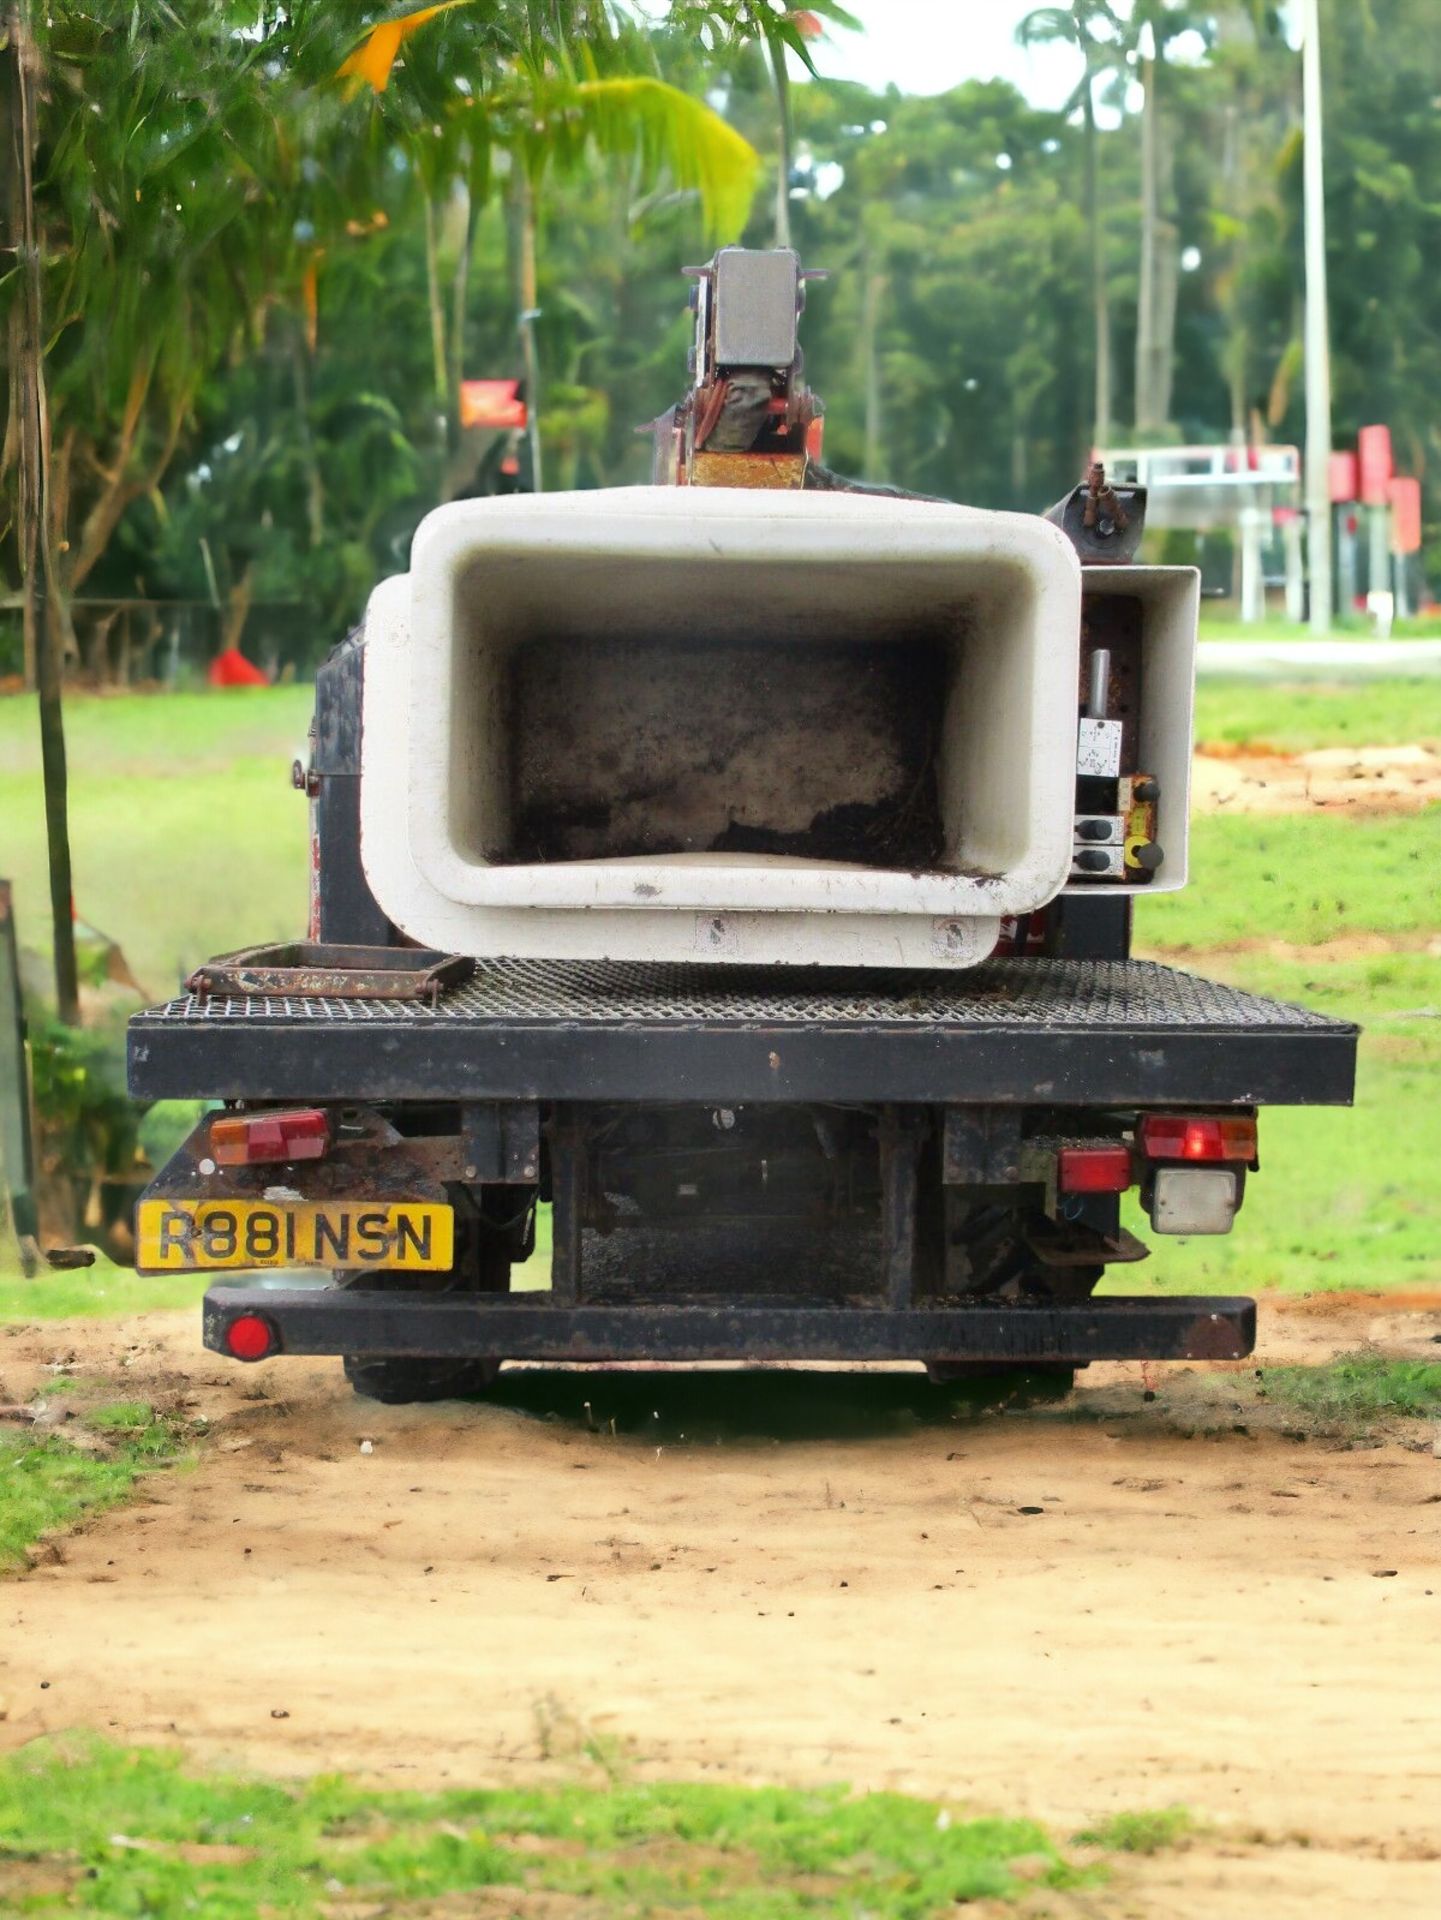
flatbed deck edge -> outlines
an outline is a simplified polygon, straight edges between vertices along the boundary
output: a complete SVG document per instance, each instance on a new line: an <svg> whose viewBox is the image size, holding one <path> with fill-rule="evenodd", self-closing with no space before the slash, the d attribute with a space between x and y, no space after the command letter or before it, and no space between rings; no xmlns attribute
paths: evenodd
<svg viewBox="0 0 1441 1920"><path fill-rule="evenodd" d="M129 1031L130 1090L145 1099L465 1100L982 1103L1008 1105L1143 1106L1182 1101L1204 1106L1348 1105L1353 1099L1357 1027L1145 961L1001 962L950 977L924 976L918 995L866 984L819 992L804 978L761 992L716 984L672 994L663 970L636 970L629 992L625 970L610 967L588 1001L558 966L559 990L536 963L519 963L513 978L496 968L478 988L447 995L436 1008L179 1000L134 1016Z"/></svg>

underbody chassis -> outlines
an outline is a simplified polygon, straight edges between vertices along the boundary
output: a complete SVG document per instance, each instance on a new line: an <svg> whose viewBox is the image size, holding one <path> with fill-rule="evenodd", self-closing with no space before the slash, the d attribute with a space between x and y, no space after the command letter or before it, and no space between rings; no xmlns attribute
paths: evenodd
<svg viewBox="0 0 1441 1920"><path fill-rule="evenodd" d="M1355 1028L1145 961L1017 957L960 973L807 972L547 962L490 962L428 1004L329 997L189 996L135 1018L130 1029L131 1086L138 1096L218 1099L249 1113L312 1103L340 1116L338 1148L320 1167L246 1168L218 1181L222 1193L437 1198L455 1212L456 1256L444 1274L337 1268L329 1285L242 1273L220 1279L205 1296L206 1344L244 1358L231 1336L238 1319L263 1327L263 1351L400 1360L901 1360L1071 1365L1104 1359L1238 1358L1252 1351L1255 1313L1250 1300L1093 1294L1108 1265L1144 1259L1146 1249L1121 1226L1116 1192L1058 1192L1055 1170L1067 1142L1088 1150L1137 1139L1146 1114L1252 1115L1264 1105L1347 1104L1353 1091ZM218 1189L216 1170L194 1139L149 1191L181 1207ZM538 1201L552 1205L553 1251L548 1291L511 1291L510 1270L532 1251Z"/></svg>

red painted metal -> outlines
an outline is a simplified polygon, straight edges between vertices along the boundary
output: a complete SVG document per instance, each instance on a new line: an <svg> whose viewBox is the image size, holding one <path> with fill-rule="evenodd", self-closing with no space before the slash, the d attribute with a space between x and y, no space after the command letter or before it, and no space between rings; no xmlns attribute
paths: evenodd
<svg viewBox="0 0 1441 1920"><path fill-rule="evenodd" d="M1391 545L1393 554L1401 556L1417 553L1422 547L1422 491L1420 481L1413 476L1394 477L1389 484L1388 495L1392 516Z"/></svg>
<svg viewBox="0 0 1441 1920"><path fill-rule="evenodd" d="M1395 471L1390 428L1384 425L1372 425L1360 429L1358 436L1358 456L1361 501L1370 506L1388 505L1388 487Z"/></svg>

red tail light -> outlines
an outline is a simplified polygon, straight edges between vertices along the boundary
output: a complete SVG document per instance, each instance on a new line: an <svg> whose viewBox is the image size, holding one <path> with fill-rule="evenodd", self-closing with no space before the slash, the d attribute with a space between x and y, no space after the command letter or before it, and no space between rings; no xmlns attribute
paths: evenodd
<svg viewBox="0 0 1441 1920"><path fill-rule="evenodd" d="M1251 1163L1256 1159L1258 1142L1257 1124L1254 1118L1172 1116L1151 1114L1141 1118L1137 1137L1142 1152L1148 1159L1197 1163L1236 1162Z"/></svg>
<svg viewBox="0 0 1441 1920"><path fill-rule="evenodd" d="M217 1166L243 1166L260 1163L318 1160L328 1152L332 1140L329 1116L321 1109L266 1110L251 1114L217 1117L210 1126L210 1151Z"/></svg>
<svg viewBox="0 0 1441 1920"><path fill-rule="evenodd" d="M1118 1193L1126 1191L1132 1185L1132 1166L1130 1150L1120 1143L1099 1146L1062 1148L1058 1157L1058 1183L1063 1193Z"/></svg>
<svg viewBox="0 0 1441 1920"><path fill-rule="evenodd" d="M259 1361L278 1349L279 1343L275 1329L268 1319L258 1314L239 1314L228 1323L223 1336L226 1351L235 1359L243 1361Z"/></svg>

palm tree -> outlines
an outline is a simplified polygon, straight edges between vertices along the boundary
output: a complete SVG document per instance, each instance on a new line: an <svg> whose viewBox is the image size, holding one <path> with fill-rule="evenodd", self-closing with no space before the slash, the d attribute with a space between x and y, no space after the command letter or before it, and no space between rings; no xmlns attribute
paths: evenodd
<svg viewBox="0 0 1441 1920"><path fill-rule="evenodd" d="M1262 43L1280 34L1279 11L1273 0L1235 0L1225 12L1186 0L1136 0L1130 19L1129 48L1138 60L1144 95L1142 115L1142 207L1139 292L1137 324L1135 422L1138 429L1158 430L1168 425L1172 402L1176 308L1179 268L1179 238L1169 209L1173 157L1163 110L1164 71L1171 44L1188 35L1200 37L1209 51L1241 26Z"/></svg>
<svg viewBox="0 0 1441 1920"><path fill-rule="evenodd" d="M710 237L724 240L739 233L749 211L761 162L753 147L709 106L649 71L654 51L644 33L574 7L556 7L554 20L537 34L527 28L543 11L529 8L497 60L496 20L470 21L464 0L394 16L368 30L337 71L355 87L369 86L375 113L391 119L414 162L423 200L429 315L437 401L443 423L456 409L469 242L477 208L498 177L508 177L533 487L541 489L537 340L536 205L547 173L574 174L595 154L608 162L636 166L647 183L665 173L683 190L695 192ZM449 323L443 305L439 256L442 209L459 193L463 197L465 235L458 254ZM391 93L391 71L418 28L443 15L450 17L407 52L404 84Z"/></svg>
<svg viewBox="0 0 1441 1920"><path fill-rule="evenodd" d="M1084 62L1082 78L1062 109L1067 118L1080 111L1084 138L1084 194L1091 260L1094 349L1093 445L1099 449L1109 444L1113 415L1110 303L1104 225L1100 206L1098 140L1094 98L1096 82L1125 69L1126 30L1108 0L1072 0L1069 6L1040 7L1024 17L1016 32L1023 47L1064 42L1076 46Z"/></svg>
<svg viewBox="0 0 1441 1920"><path fill-rule="evenodd" d="M12 454L17 473L17 532L23 582L27 664L37 680L53 935L53 961L58 1016L66 1024L79 1024L77 960L71 904L71 865L59 647L47 612L56 573L47 511L50 481L41 268L36 219L34 177L38 59L31 33L28 5L12 0L6 21L7 53L4 75L8 131L6 237L19 265L21 286L10 312L11 404L1 466L9 466Z"/></svg>
<svg viewBox="0 0 1441 1920"><path fill-rule="evenodd" d="M790 211L790 179L792 164L792 121L787 51L793 51L813 77L816 71L807 42L821 38L827 23L857 31L862 23L836 0L816 0L807 8L791 8L772 0L744 0L735 24L740 40L758 39L763 47L775 98L777 154L772 245L778 248L791 246Z"/></svg>
<svg viewBox="0 0 1441 1920"><path fill-rule="evenodd" d="M219 3L182 27L168 3L136 4L114 28L87 6L56 1L41 9L13 0L6 19L7 127L11 142L9 219L22 271L0 276L0 307L10 328L15 430L0 447L0 484L19 498L9 515L25 572L29 650L40 697L58 1009L68 1023L77 1017L60 682L64 663L77 652L71 609L134 504L159 492L202 384L279 288L296 284L294 149L268 104L267 46L235 30L254 10Z"/></svg>

